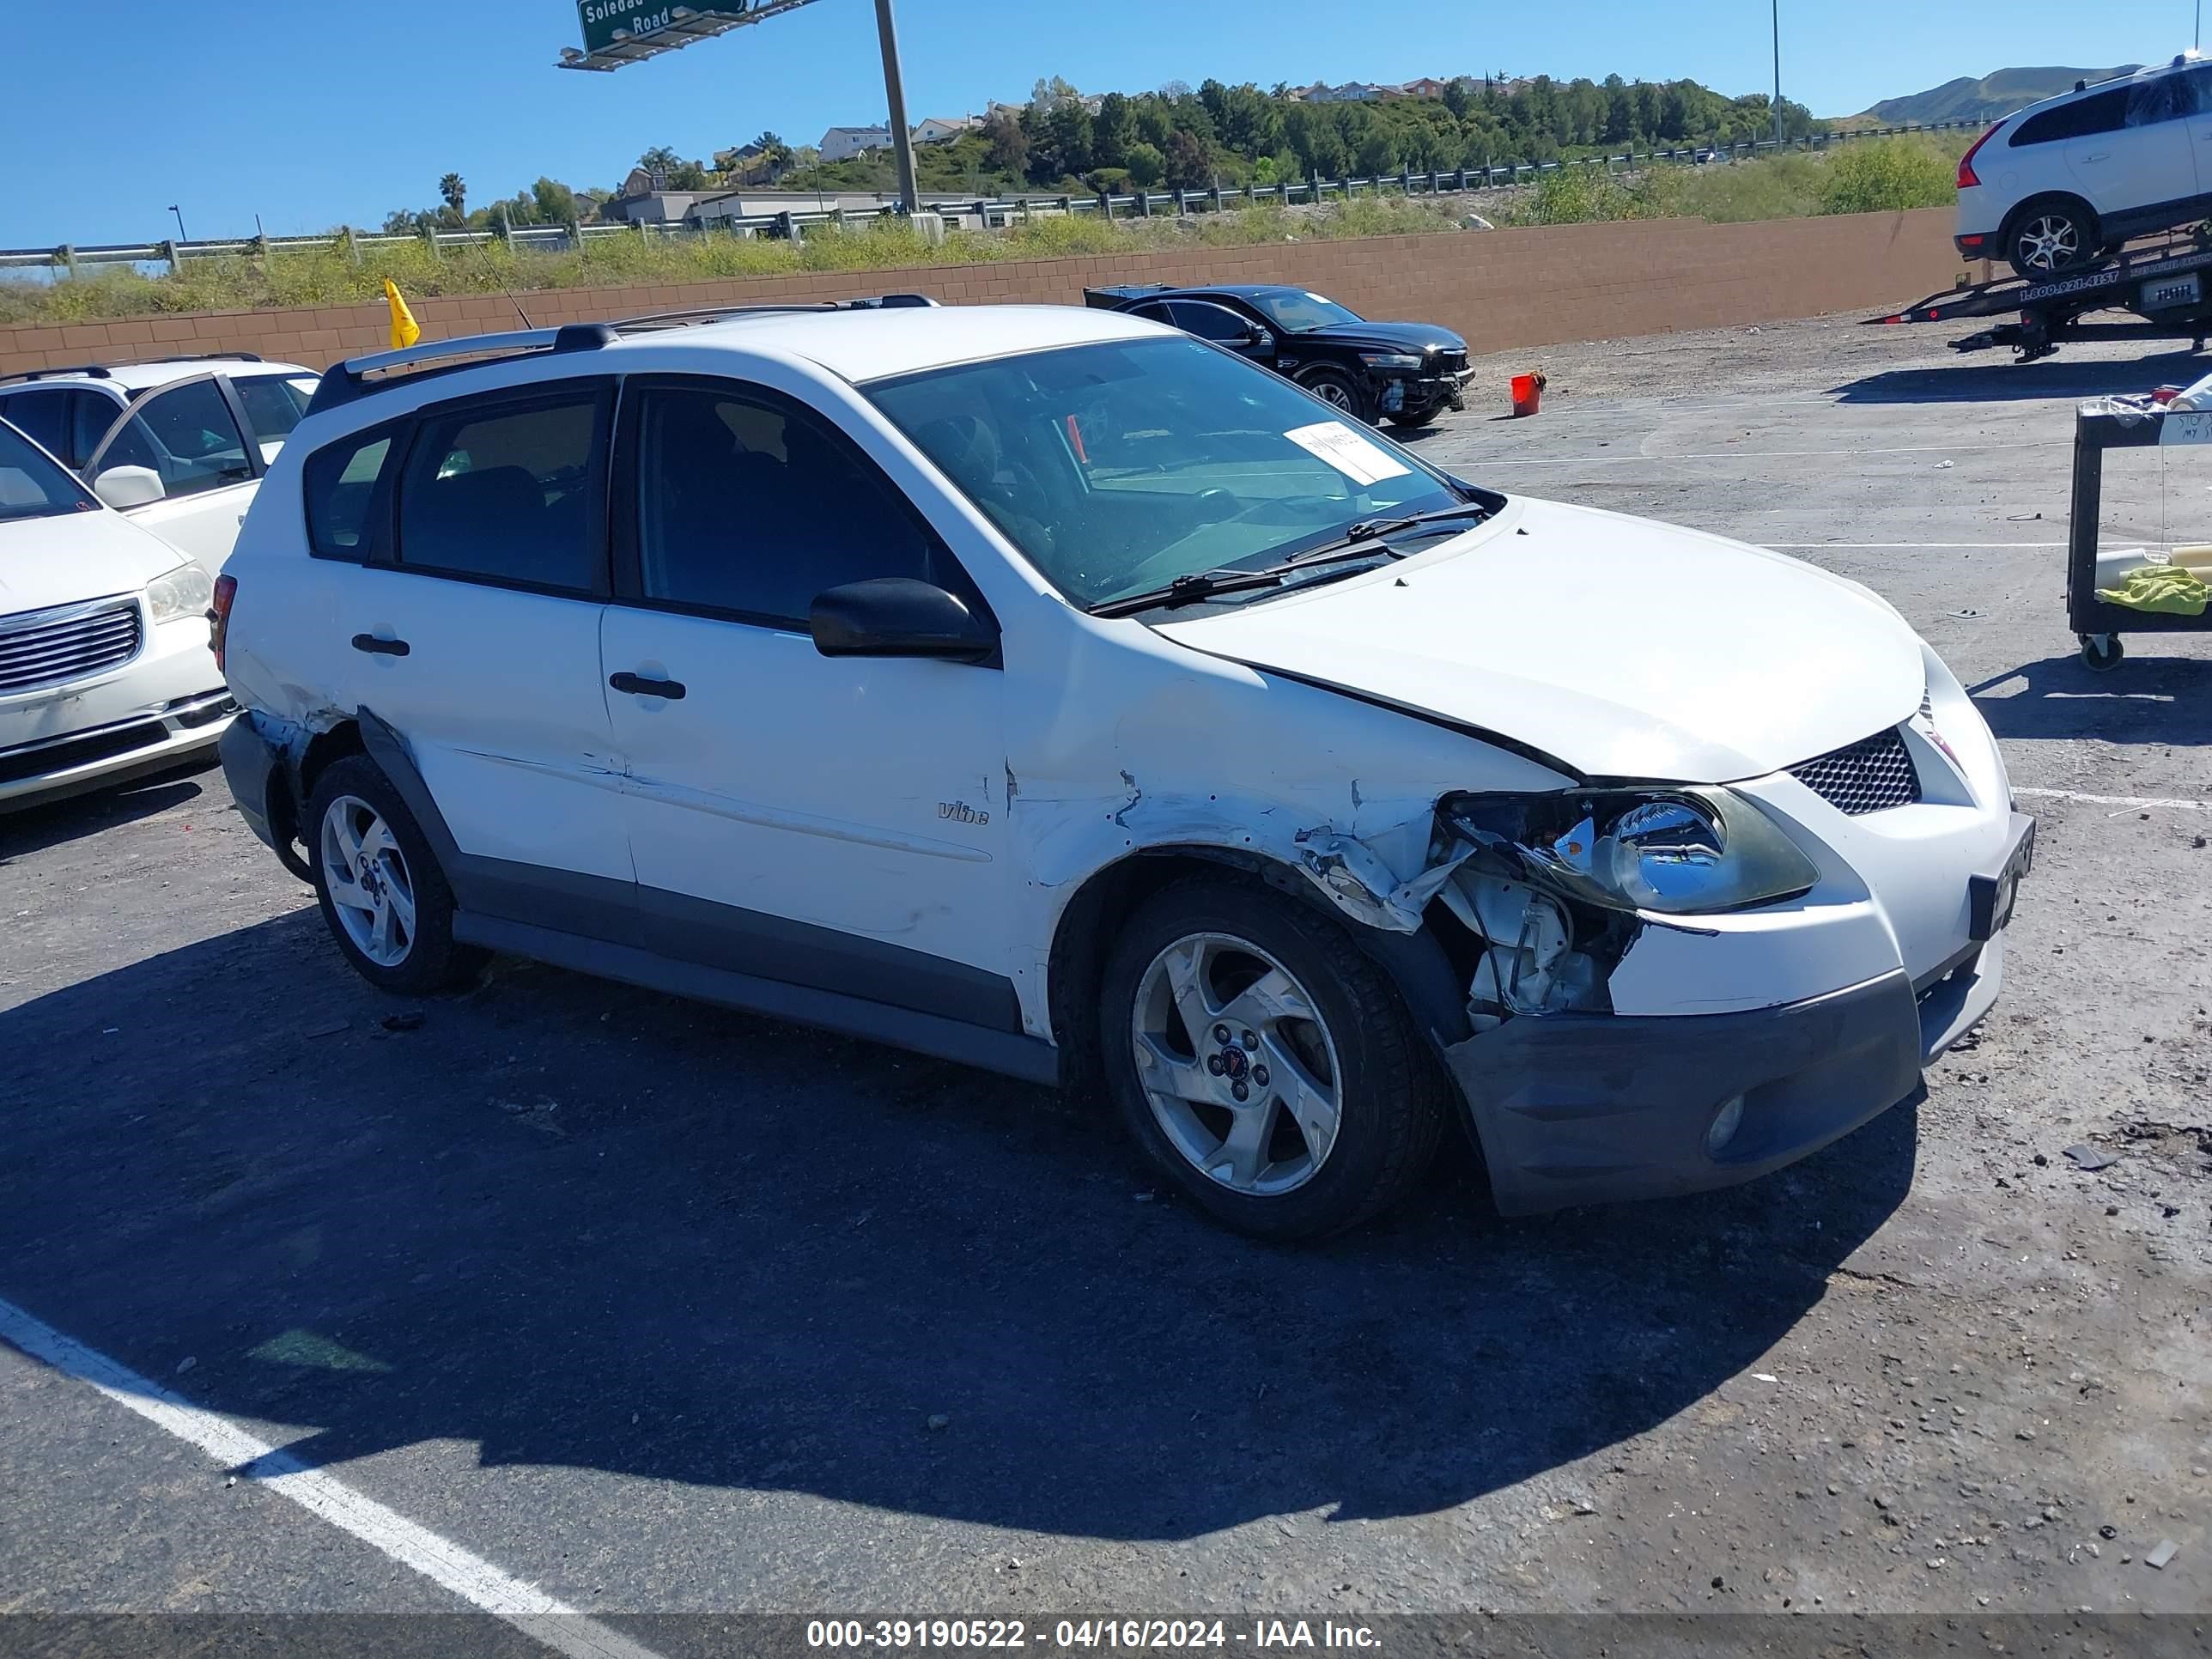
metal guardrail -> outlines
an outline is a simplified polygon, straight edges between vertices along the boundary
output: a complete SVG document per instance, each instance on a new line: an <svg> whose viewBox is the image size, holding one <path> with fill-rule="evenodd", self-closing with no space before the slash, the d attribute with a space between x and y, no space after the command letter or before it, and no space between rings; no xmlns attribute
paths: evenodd
<svg viewBox="0 0 2212 1659"><path fill-rule="evenodd" d="M1944 122L1815 135L1779 145L1771 138L1724 146L1685 146L1547 162L1525 162L1383 175L1174 191L987 198L925 204L926 210L983 229L999 228L1040 213L1147 217L1267 204L1315 203L1394 190L1405 195L1439 195L1528 187L1546 174L1583 167L1632 173L1640 166L1697 164L1700 155L1723 161L1749 160L1780 149L1810 151L1871 138L1984 127L1983 122ZM363 250L425 244L438 252L493 245L556 252L586 249L595 241L620 238L680 241L714 234L788 238L814 228L857 227L897 216L895 206L868 210L829 208L670 223L580 223L503 226L489 230L434 229L418 233L375 233L347 229L321 234L0 250L0 269L77 272L88 265L166 264L173 275L189 259L226 257L276 258L286 252L319 253L338 249L356 262Z"/></svg>

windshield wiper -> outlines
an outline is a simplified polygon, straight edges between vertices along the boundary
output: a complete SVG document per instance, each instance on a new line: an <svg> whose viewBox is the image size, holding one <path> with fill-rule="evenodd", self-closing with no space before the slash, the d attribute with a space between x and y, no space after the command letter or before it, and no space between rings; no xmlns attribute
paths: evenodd
<svg viewBox="0 0 2212 1659"><path fill-rule="evenodd" d="M1216 594L1279 584L1282 579L1278 568L1251 570L1224 568L1178 576L1167 584L1122 596L1088 607L1090 615L1115 618L1153 608L1196 603Z"/></svg>
<svg viewBox="0 0 2212 1659"><path fill-rule="evenodd" d="M1484 503L1471 501L1419 513L1358 521L1348 526L1342 536L1300 553L1274 568L1287 569L1345 556L1351 550L1368 550L1368 545L1424 526L1462 519L1480 520L1489 517L1494 510ZM1391 557L1405 556L1392 550Z"/></svg>

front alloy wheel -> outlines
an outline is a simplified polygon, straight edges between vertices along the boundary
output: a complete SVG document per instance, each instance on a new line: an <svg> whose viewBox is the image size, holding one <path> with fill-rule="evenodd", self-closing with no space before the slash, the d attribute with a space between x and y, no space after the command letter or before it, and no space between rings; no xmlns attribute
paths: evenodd
<svg viewBox="0 0 2212 1659"><path fill-rule="evenodd" d="M1292 1192L1313 1178L1328 1158L1340 1123L1340 1069L1334 1041L1313 1000L1291 973L1257 945L1229 934L1204 932L1177 939L1158 954L1142 978L1133 1008L1133 1043L1139 1084L1155 1121L1171 1146L1192 1167L1232 1192L1265 1197Z"/></svg>
<svg viewBox="0 0 2212 1659"><path fill-rule="evenodd" d="M337 920L355 947L374 966L389 969L401 968L413 949L417 925L414 883L398 842L374 807L349 793L332 799L324 813L319 838L319 854L325 882Z"/></svg>
<svg viewBox="0 0 2212 1659"><path fill-rule="evenodd" d="M1139 905L1119 930L1102 966L1097 1044L1114 1105L1158 1174L1198 1208L1236 1230L1277 1242L1318 1237L1355 1225L1403 1199L1428 1167L1444 1121L1444 1087L1395 987L1332 912L1240 874L1194 874L1165 885Z"/></svg>

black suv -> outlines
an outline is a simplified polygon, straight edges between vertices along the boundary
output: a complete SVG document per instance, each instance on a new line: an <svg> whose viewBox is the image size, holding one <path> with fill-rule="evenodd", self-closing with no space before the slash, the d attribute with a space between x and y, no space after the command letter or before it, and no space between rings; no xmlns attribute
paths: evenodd
<svg viewBox="0 0 2212 1659"><path fill-rule="evenodd" d="M1462 388L1469 374L1466 342L1455 332L1431 324L1370 321L1323 296L1291 286L1252 284L1198 289L1136 284L1085 289L1087 306L1125 312L1189 331L1273 369L1366 422L1386 419L1403 428L1420 428L1447 408L1463 408Z"/></svg>

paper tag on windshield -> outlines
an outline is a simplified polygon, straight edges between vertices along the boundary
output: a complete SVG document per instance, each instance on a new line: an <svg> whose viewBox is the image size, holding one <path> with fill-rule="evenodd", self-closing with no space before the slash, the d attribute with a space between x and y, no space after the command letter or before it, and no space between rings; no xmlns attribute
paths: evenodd
<svg viewBox="0 0 2212 1659"><path fill-rule="evenodd" d="M1284 435L1360 484L1370 485L1386 478L1407 474L1412 470L1359 432L1339 422L1322 422L1287 431Z"/></svg>

